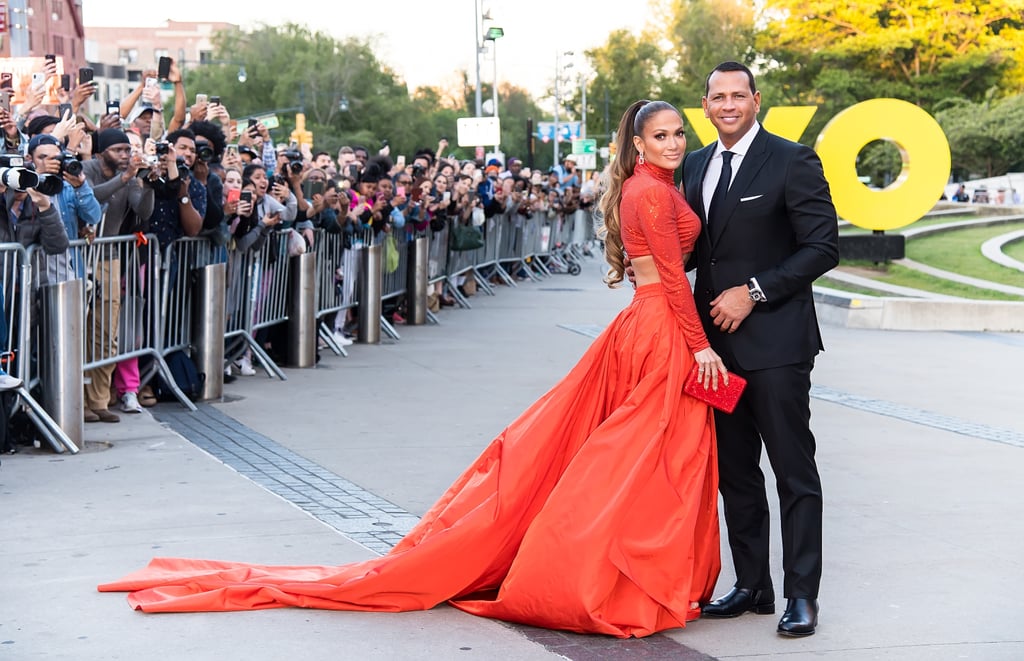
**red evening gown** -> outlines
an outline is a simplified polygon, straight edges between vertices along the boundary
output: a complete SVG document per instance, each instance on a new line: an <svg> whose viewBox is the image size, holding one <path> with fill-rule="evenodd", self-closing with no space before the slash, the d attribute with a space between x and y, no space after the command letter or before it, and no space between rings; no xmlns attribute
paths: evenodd
<svg viewBox="0 0 1024 661"><path fill-rule="evenodd" d="M714 420L707 405L682 393L684 378L694 361L693 352L707 346L683 270L681 253L691 251L700 223L673 186L672 173L638 163L636 173L625 182L621 208L623 241L630 256L653 254L663 282L639 287L630 303L600 335L569 374L510 424L438 500L411 532L385 556L343 566L277 566L157 557L146 568L98 588L102 591L130 591L129 604L146 612L247 610L291 606L340 610L397 611L428 609L445 601L469 613L542 627L627 637L678 627L696 616L689 603L708 601L720 569Z"/></svg>

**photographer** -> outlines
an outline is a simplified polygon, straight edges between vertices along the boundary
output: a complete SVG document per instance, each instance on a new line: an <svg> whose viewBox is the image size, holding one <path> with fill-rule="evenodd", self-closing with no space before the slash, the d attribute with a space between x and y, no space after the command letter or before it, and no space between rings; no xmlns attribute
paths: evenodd
<svg viewBox="0 0 1024 661"><path fill-rule="evenodd" d="M221 246L228 240L223 203L224 197L223 182L218 174L213 171L223 157L226 145L226 139L221 128L211 122L201 120L192 122L188 127L196 134L196 156L192 170L192 175L207 188L207 209L203 219L203 232Z"/></svg>
<svg viewBox="0 0 1024 661"><path fill-rule="evenodd" d="M19 191L12 188L4 188L4 196L7 213L0 220L0 243L17 242L26 247L39 244L48 255L58 255L65 252L70 244L58 210L49 197L33 189Z"/></svg>
<svg viewBox="0 0 1024 661"><path fill-rule="evenodd" d="M563 161L563 165L553 168L558 172L557 185L559 192L563 194L568 187L572 187L579 188L581 184L579 177L576 171L576 162L572 156L567 156Z"/></svg>
<svg viewBox="0 0 1024 661"><path fill-rule="evenodd" d="M186 128L169 133L167 142L157 144L157 162L145 182L154 188L155 199L153 212L150 218L150 229L157 237L161 246L166 246L181 236L195 237L201 232L207 205L207 191L205 186L192 176L190 169L194 163L196 155L195 134Z"/></svg>

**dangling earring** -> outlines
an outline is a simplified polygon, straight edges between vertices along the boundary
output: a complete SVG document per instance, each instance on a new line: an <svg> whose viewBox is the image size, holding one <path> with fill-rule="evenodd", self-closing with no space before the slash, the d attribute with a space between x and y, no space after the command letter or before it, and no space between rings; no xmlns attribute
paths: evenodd
<svg viewBox="0 0 1024 661"><path fill-rule="evenodd" d="M639 154L638 161L640 165L645 164L645 157L643 152L640 152Z"/></svg>

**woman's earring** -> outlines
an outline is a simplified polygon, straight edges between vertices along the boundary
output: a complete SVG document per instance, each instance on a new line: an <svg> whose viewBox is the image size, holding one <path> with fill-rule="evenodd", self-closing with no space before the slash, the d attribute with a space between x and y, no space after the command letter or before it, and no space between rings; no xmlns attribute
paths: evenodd
<svg viewBox="0 0 1024 661"><path fill-rule="evenodd" d="M640 164L644 164L646 162L645 160L644 153L640 151L639 155L639 159L638 160Z"/></svg>

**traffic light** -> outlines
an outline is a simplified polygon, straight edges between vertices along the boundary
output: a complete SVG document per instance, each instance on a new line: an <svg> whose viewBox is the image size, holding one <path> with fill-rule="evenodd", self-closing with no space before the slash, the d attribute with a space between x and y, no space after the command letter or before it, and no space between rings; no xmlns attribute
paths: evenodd
<svg viewBox="0 0 1024 661"><path fill-rule="evenodd" d="M304 145L312 148L313 142L313 135L311 131L306 130L305 125L305 115L302 113L296 113L296 129L290 133L290 141L295 143L300 147Z"/></svg>

